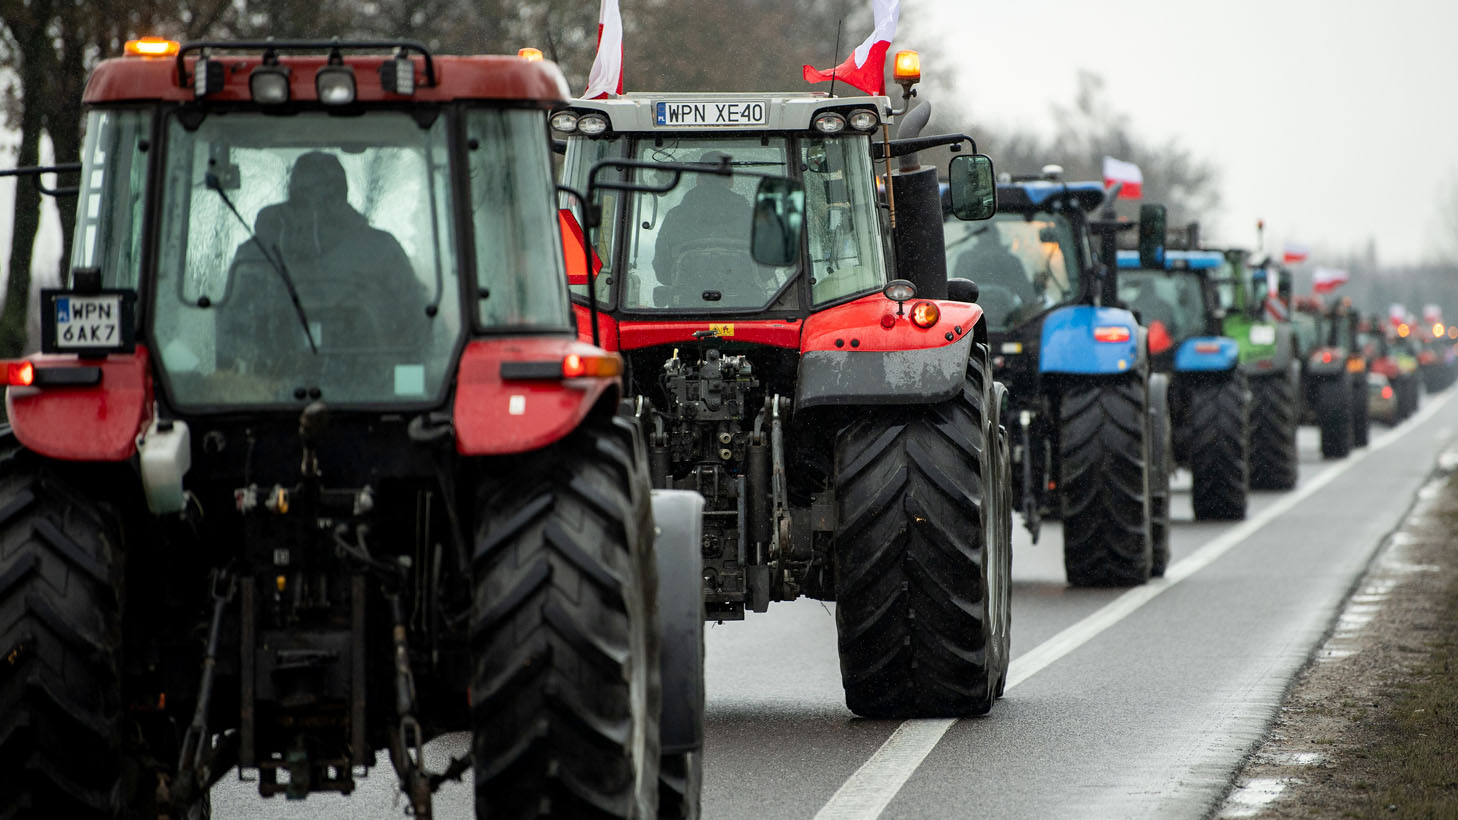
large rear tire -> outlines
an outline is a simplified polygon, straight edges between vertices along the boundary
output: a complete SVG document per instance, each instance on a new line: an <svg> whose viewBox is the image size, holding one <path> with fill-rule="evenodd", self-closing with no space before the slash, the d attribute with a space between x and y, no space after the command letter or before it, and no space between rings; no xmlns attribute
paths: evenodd
<svg viewBox="0 0 1458 820"><path fill-rule="evenodd" d="M1354 447L1365 447L1369 444L1370 430L1369 398L1366 375L1363 373L1354 378L1352 386L1353 396L1353 441Z"/></svg>
<svg viewBox="0 0 1458 820"><path fill-rule="evenodd" d="M660 690L652 525L647 474L629 419L593 419L551 450L491 465L492 473L478 494L471 643L473 656L472 711L476 807L477 818L650 818L657 812Z"/></svg>
<svg viewBox="0 0 1458 820"><path fill-rule="evenodd" d="M1189 458L1192 477L1192 503L1196 520L1232 520L1245 518L1248 499L1249 399L1244 376L1237 371L1199 380L1193 388L1189 415L1191 443Z"/></svg>
<svg viewBox="0 0 1458 820"><path fill-rule="evenodd" d="M1065 569L1069 583L1076 586L1134 586L1149 580L1153 561L1150 519L1145 382L1136 374L1116 378L1068 380L1059 401L1061 467L1058 490L1062 506Z"/></svg>
<svg viewBox="0 0 1458 820"><path fill-rule="evenodd" d="M1325 376L1316 386L1316 412L1320 429L1320 448L1323 457L1329 459L1343 458L1349 455L1354 445L1352 393L1344 376Z"/></svg>
<svg viewBox="0 0 1458 820"><path fill-rule="evenodd" d="M6 433L0 448L0 563L0 743L0 814L8 818L113 818L125 793L122 760L121 614L125 599L120 521L111 507L92 498L30 452L21 450Z"/></svg>
<svg viewBox="0 0 1458 820"><path fill-rule="evenodd" d="M862 716L879 718L958 717L988 713L1006 674L1009 642L1006 603L1010 581L1009 536L997 536L1001 543L989 543L989 533L1010 531L1010 512L999 512L993 505L1010 503L1009 493L993 491L983 477L1001 480L1009 474L988 444L986 347L978 345L969 364L963 390L956 398L936 405L867 412L840 432L836 445L835 473L838 519L835 541L836 617L843 682L849 709Z"/></svg>
<svg viewBox="0 0 1458 820"><path fill-rule="evenodd" d="M1413 373L1400 376L1396 381L1395 391L1397 400L1397 416L1399 420L1405 420L1416 412L1420 403L1420 387L1417 375Z"/></svg>
<svg viewBox="0 0 1458 820"><path fill-rule="evenodd" d="M1297 430L1299 421L1299 405L1297 387L1297 365L1293 364L1291 373L1260 376L1249 380L1252 395L1250 414L1251 435L1250 450L1250 488L1263 490L1290 490L1296 486L1298 478Z"/></svg>

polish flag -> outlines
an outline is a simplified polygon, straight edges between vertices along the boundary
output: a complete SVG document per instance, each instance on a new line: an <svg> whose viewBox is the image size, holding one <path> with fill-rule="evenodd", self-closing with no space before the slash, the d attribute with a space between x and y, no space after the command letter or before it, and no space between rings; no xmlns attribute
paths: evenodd
<svg viewBox="0 0 1458 820"><path fill-rule="evenodd" d="M1287 321L1289 317L1289 311L1285 302L1280 298L1279 289L1279 278L1276 270L1269 268L1265 269L1266 281L1266 297L1264 306L1266 314L1276 321Z"/></svg>
<svg viewBox="0 0 1458 820"><path fill-rule="evenodd" d="M1388 310L1388 314L1389 322L1395 326L1404 322L1407 315L1407 311L1405 306L1399 303L1390 303Z"/></svg>
<svg viewBox="0 0 1458 820"><path fill-rule="evenodd" d="M1283 263L1298 263L1306 261L1310 253L1309 247L1303 244L1294 242L1286 242L1283 247Z"/></svg>
<svg viewBox="0 0 1458 820"><path fill-rule="evenodd" d="M1103 159L1103 176L1106 189L1117 183L1123 183L1118 196L1121 199L1138 198L1142 197L1142 172L1136 164L1111 157L1106 155Z"/></svg>
<svg viewBox="0 0 1458 820"><path fill-rule="evenodd" d="M1341 269L1318 267L1313 273L1314 290L1318 293L1329 293L1348 281L1348 273Z"/></svg>
<svg viewBox="0 0 1458 820"><path fill-rule="evenodd" d="M623 33L620 13L617 0L601 0L597 53L590 71L587 88L583 95L583 99L602 99L614 94L621 95L623 91L622 71L623 57Z"/></svg>
<svg viewBox="0 0 1458 820"><path fill-rule="evenodd" d="M851 56L840 65L827 71L820 71L809 65L803 65L803 77L806 82L815 83L838 79L868 94L885 95L884 67L886 55L897 28L900 0L872 0L874 27L872 34L856 48Z"/></svg>
<svg viewBox="0 0 1458 820"><path fill-rule="evenodd" d="M1438 304L1424 304L1422 311L1424 322L1429 324L1442 322L1442 311Z"/></svg>

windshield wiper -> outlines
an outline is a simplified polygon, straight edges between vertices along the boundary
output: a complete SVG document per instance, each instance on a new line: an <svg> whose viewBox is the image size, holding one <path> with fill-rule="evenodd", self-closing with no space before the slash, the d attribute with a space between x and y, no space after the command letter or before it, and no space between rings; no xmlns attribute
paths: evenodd
<svg viewBox="0 0 1458 820"><path fill-rule="evenodd" d="M286 288L291 301L308 341L312 353L317 354L318 349L312 334L306 314L299 298L297 290L288 272L281 253L275 245L272 255L257 236L250 224L243 218L222 188L219 177L215 173L209 172L205 174L205 186L217 193L227 208L245 228L251 238L259 248L264 258L279 276Z"/></svg>

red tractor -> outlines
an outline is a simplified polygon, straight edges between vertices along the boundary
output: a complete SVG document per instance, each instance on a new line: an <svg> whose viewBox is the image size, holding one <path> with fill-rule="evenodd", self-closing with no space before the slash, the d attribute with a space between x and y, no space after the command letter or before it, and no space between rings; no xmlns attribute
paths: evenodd
<svg viewBox="0 0 1458 820"><path fill-rule="evenodd" d="M209 787L232 768L254 772L261 795L349 792L386 749L414 816L430 817L433 790L473 768L477 817L651 817L666 789L665 815L695 812L694 766L702 733L702 603L672 591L699 580L699 498L651 491L640 429L621 409L621 357L579 340L569 301L546 132L548 112L568 95L555 66L508 56L436 57L417 42L142 42L89 77L75 247L64 288L42 293L42 352L6 363L8 419L0 460L0 801L11 818L206 817ZM425 770L421 745L451 731L471 732L470 752L438 773Z"/></svg>
<svg viewBox="0 0 1458 820"><path fill-rule="evenodd" d="M591 313L604 347L624 353L626 384L647 432L654 486L694 490L706 498L701 588L710 620L734 620L801 596L835 602L842 674L848 707L866 717L955 716L986 713L1004 686L1009 655L1010 473L1002 387L993 380L975 283L946 276L937 168L917 162L917 152L948 145L972 147L951 162L951 208L962 219L988 219L996 209L991 162L966 135L919 136L926 105L900 118L897 140L883 139L891 110L886 97L745 93L674 93L575 101L551 119L564 141L566 185L610 191L588 209L600 269L573 287L585 334ZM734 216L755 194L755 174L789 175L803 186L804 213L755 206L753 219ZM804 225L792 253L766 265L759 227L786 221ZM698 169L695 185L669 190L669 179L642 164L662 162Z"/></svg>

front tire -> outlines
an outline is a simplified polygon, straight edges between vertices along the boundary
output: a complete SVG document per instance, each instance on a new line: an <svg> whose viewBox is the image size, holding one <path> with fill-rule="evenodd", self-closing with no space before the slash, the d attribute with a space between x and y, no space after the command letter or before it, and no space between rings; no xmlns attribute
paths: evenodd
<svg viewBox="0 0 1458 820"><path fill-rule="evenodd" d="M1009 586L1009 543L988 543L989 533L1010 531L1010 513L996 511L1008 494L990 489L983 478L1009 475L992 455L999 448L987 446L986 349L977 345L960 396L939 404L866 413L840 432L836 445L835 487L839 514L835 542L836 617L843 682L848 707L858 715L877 718L956 717L984 714L991 709L1008 664L1007 618L1003 608Z"/></svg>
<svg viewBox="0 0 1458 820"><path fill-rule="evenodd" d="M494 476L478 494L471 638L473 673L471 691L476 808L477 818L650 818L657 812L660 698L651 519L647 473L626 418L591 419L556 447L490 465Z"/></svg>
<svg viewBox="0 0 1458 820"><path fill-rule="evenodd" d="M1344 377L1324 376L1317 386L1316 412L1320 429L1320 448L1323 457L1329 459L1343 458L1350 454L1354 444L1352 393Z"/></svg>
<svg viewBox="0 0 1458 820"><path fill-rule="evenodd" d="M1145 419L1146 394L1143 380L1131 374L1117 379L1081 379L1068 381L1059 401L1060 433L1060 463L1059 494L1062 506L1065 569L1069 583L1076 586L1131 586L1148 582L1153 562L1150 522L1147 425Z"/></svg>
<svg viewBox="0 0 1458 820"><path fill-rule="evenodd" d="M122 777L121 615L124 602L123 555L120 524L112 508L97 501L9 439L0 461L0 659L0 812L11 818L111 818L117 814L126 789Z"/></svg>
<svg viewBox="0 0 1458 820"><path fill-rule="evenodd" d="M1154 374L1150 379L1149 417L1150 421L1150 472L1151 577L1163 577L1171 558L1170 535L1170 485L1173 458L1172 429L1168 399L1169 380L1165 374Z"/></svg>
<svg viewBox="0 0 1458 820"><path fill-rule="evenodd" d="M1196 520L1237 520L1245 517L1248 499L1249 401L1244 376L1237 371L1226 375L1200 380L1193 389L1189 417L1191 426L1189 459L1192 478L1192 503Z"/></svg>
<svg viewBox="0 0 1458 820"><path fill-rule="evenodd" d="M1293 363L1292 373L1263 376L1251 379L1249 383L1252 395L1250 414L1251 439L1250 448L1250 488L1263 490L1290 490L1296 486L1298 479L1298 464L1297 431L1299 420L1299 408L1296 367Z"/></svg>

